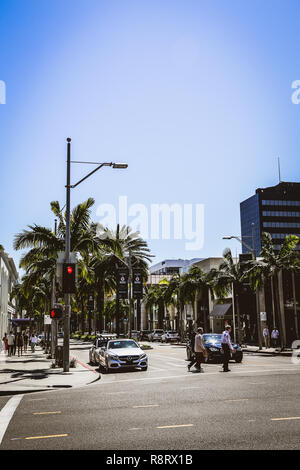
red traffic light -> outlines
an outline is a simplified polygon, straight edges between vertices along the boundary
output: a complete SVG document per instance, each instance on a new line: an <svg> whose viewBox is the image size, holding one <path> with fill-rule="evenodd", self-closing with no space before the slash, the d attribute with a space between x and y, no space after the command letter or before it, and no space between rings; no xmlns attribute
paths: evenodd
<svg viewBox="0 0 300 470"><path fill-rule="evenodd" d="M51 310L50 315L53 319L55 316L55 310Z"/></svg>
<svg viewBox="0 0 300 470"><path fill-rule="evenodd" d="M70 274L72 274L73 270L74 269L70 266L67 267L67 272Z"/></svg>

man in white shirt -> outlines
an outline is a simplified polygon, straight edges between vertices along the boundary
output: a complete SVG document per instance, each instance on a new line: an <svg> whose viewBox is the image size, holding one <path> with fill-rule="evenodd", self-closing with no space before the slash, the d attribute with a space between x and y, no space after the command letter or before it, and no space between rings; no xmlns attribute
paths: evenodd
<svg viewBox="0 0 300 470"><path fill-rule="evenodd" d="M265 327L263 330L263 336L265 344L266 349L270 347L270 336L268 327Z"/></svg>
<svg viewBox="0 0 300 470"><path fill-rule="evenodd" d="M8 336L7 335L8 345L8 356L12 356L13 351L14 347L15 340L15 336L14 336L12 331L11 330Z"/></svg>
<svg viewBox="0 0 300 470"><path fill-rule="evenodd" d="M223 371L225 372L229 372L230 370L228 367L229 362L231 355L234 351L234 349L231 342L230 331L231 333L231 326L227 325L224 330L221 339L221 343L223 351Z"/></svg>
<svg viewBox="0 0 300 470"><path fill-rule="evenodd" d="M275 346L275 349L278 345L279 333L279 331L276 326L275 326L273 330L272 331L271 336L274 348Z"/></svg>
<svg viewBox="0 0 300 470"><path fill-rule="evenodd" d="M204 358L205 348L202 335L203 333L203 328L199 327L197 330L197 333L195 337L195 342L194 347L196 358L196 367L199 371L200 372L204 372L203 367L202 369L200 364L204 362Z"/></svg>
<svg viewBox="0 0 300 470"><path fill-rule="evenodd" d="M37 338L35 334L32 334L31 338L30 336L31 348L32 352L35 352L36 342L37 344Z"/></svg>

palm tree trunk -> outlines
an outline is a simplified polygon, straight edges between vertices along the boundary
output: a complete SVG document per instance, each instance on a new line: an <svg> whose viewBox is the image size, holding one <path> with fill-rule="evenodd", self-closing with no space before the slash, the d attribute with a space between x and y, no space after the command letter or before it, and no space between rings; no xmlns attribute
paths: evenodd
<svg viewBox="0 0 300 470"><path fill-rule="evenodd" d="M297 309L296 290L295 277L295 273L296 272L292 271L292 279L293 297L294 316L295 325L295 329L296 337L295 339L299 338L298 320L297 315Z"/></svg>
<svg viewBox="0 0 300 470"><path fill-rule="evenodd" d="M273 274L270 279L271 283L271 292L272 306L273 324L273 329L275 328L276 324L275 304L275 296L274 285Z"/></svg>

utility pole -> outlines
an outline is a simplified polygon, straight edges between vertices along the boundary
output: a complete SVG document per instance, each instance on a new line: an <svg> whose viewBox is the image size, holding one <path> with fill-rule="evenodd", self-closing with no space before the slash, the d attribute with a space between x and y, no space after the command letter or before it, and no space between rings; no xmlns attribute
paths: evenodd
<svg viewBox="0 0 300 470"><path fill-rule="evenodd" d="M132 260L131 251L129 248L129 260L128 264L129 272L129 317L128 334L129 338L131 338L132 324L131 326L132 316L132 282L133 278L132 273Z"/></svg>
<svg viewBox="0 0 300 470"><path fill-rule="evenodd" d="M67 137L67 173L66 196L66 222L65 245L65 262L68 263L70 262L70 193L71 185L70 187L71 165L71 139ZM68 372L70 362L69 358L70 354L69 352L70 334L70 294L65 294L65 305L64 328L63 357L63 366L64 372Z"/></svg>
<svg viewBox="0 0 300 470"><path fill-rule="evenodd" d="M66 220L65 243L65 263L70 263L71 261L70 257L71 251L70 226L70 190L76 187L105 165L111 167L114 169L126 169L129 165L122 163L107 162L103 163L95 162L88 162L74 161L73 163L83 163L97 165L95 169L82 178L75 184L71 185L71 138L67 138L67 173L66 196ZM70 354L69 348L70 342L70 318L71 314L70 293L65 293L65 306L64 329L63 358L63 366L64 372L69 372L70 359L69 361Z"/></svg>
<svg viewBox="0 0 300 470"><path fill-rule="evenodd" d="M51 354L52 360L55 356L55 350L57 343L57 323L54 319L51 322ZM56 301L56 280L55 273L52 282L51 303L51 308L53 308ZM54 232L56 236L57 234L57 219L55 219L55 223Z"/></svg>

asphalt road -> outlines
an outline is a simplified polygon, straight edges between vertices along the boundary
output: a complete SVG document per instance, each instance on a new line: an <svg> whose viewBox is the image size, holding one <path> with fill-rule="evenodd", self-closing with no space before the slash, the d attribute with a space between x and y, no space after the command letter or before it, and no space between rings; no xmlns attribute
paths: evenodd
<svg viewBox="0 0 300 470"><path fill-rule="evenodd" d="M204 373L188 373L184 347L179 346L155 344L154 349L148 352L150 366L147 372L135 371L115 372L103 375L97 383L77 389L70 389L24 395L16 406L2 439L0 450L9 449L58 449L69 449L172 450L223 449L300 449L300 366L292 363L291 358L256 355L245 355L243 364L230 363L231 372L226 374L221 372L221 366L217 364L206 364ZM72 353L82 362L88 363L88 345L72 344ZM0 411L10 406L11 397L0 397Z"/></svg>

